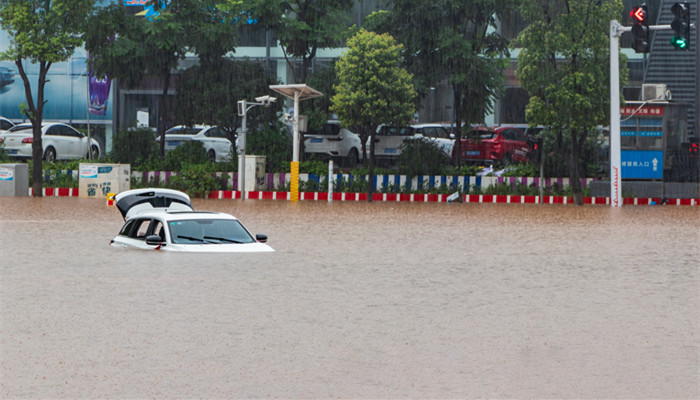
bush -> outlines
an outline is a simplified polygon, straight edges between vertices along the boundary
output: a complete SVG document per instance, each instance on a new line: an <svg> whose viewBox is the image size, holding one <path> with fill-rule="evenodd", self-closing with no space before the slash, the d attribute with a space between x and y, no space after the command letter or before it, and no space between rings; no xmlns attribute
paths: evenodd
<svg viewBox="0 0 700 400"><path fill-rule="evenodd" d="M207 162L198 164L184 164L179 174L171 176L168 182L168 186L173 189L182 191L193 197L206 197L210 191L221 189L221 183L218 178L214 175L214 169L211 163Z"/></svg>
<svg viewBox="0 0 700 400"><path fill-rule="evenodd" d="M197 164L203 164L209 166L213 172L213 168L211 162L201 141L186 141L172 150L166 153L161 170L170 171L180 171L186 166L190 166Z"/></svg>
<svg viewBox="0 0 700 400"><path fill-rule="evenodd" d="M158 145L155 141L155 136L153 131L147 128L137 128L119 132L113 138L112 150L109 154L109 158L116 163L121 163L130 164L133 169L143 163L147 163L151 159L158 154Z"/></svg>
<svg viewBox="0 0 700 400"><path fill-rule="evenodd" d="M287 133L287 128L280 125L277 129L269 128L265 128L246 135L246 154L253 155L262 155L266 156L266 170L269 171L289 172L290 166L290 161L292 158L292 142L291 138Z"/></svg>
<svg viewBox="0 0 700 400"><path fill-rule="evenodd" d="M449 164L449 159L441 149L437 145L435 142L424 138L405 141L401 147L401 152L398 159L398 167L401 174L414 176L421 175L438 175L442 173L444 166Z"/></svg>

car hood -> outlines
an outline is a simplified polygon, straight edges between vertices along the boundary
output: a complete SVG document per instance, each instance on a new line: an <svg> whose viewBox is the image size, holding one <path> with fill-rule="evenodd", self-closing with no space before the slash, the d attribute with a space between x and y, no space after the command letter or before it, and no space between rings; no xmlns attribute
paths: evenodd
<svg viewBox="0 0 700 400"><path fill-rule="evenodd" d="M193 209L189 196L185 193L170 189L152 188L136 189L119 193L114 198L116 206L125 220L130 217L139 213L156 209L184 211L193 211Z"/></svg>

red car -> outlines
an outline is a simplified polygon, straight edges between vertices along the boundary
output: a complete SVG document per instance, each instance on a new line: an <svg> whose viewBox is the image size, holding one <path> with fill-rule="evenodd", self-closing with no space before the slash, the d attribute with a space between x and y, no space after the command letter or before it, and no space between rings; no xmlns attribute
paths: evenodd
<svg viewBox="0 0 700 400"><path fill-rule="evenodd" d="M472 128L467 138L461 138L461 159L467 161L479 161L491 163L496 163L509 164L513 162L527 162L530 158L530 149L526 136L522 130L517 128L504 126L494 128L478 127Z"/></svg>

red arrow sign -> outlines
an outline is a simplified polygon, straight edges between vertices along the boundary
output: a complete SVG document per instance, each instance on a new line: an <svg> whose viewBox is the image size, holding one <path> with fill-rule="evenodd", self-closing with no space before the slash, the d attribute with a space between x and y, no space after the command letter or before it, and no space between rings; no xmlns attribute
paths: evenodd
<svg viewBox="0 0 700 400"><path fill-rule="evenodd" d="M646 11L641 7L636 7L634 8L633 8L630 14L633 19L639 22L644 22L646 18Z"/></svg>

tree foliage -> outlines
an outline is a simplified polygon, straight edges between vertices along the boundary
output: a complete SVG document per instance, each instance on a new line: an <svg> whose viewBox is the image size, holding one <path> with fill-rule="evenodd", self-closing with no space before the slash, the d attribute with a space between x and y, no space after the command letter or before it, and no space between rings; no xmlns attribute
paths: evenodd
<svg viewBox="0 0 700 400"><path fill-rule="evenodd" d="M218 126L226 131L232 140L235 135L235 130L240 124L240 118L237 111L237 101L245 99L249 101L270 91L269 86L277 83L276 77L267 72L263 64L259 62L245 59L234 60L221 58L217 63L210 63L192 66L179 75L178 88L174 101L174 106L177 124L191 125L204 123ZM264 121L271 123L275 118L275 113L280 107L279 103L275 103L261 112L249 113L248 118L248 124L255 126Z"/></svg>
<svg viewBox="0 0 700 400"><path fill-rule="evenodd" d="M90 64L97 75L107 75L111 78L118 78L126 87L134 87L140 84L145 76L153 76L162 79L160 118L158 125L158 133L162 136L169 122L170 114L168 96L172 72L190 51L198 55L203 65L216 65L223 55L234 49L237 37L235 25L241 15L236 7L240 2L233 2L218 8L216 0L151 0L158 15L151 18L136 17L128 13L125 6L120 3L112 4L99 10L89 21L86 48L91 53ZM164 155L164 141L161 141L160 155Z"/></svg>
<svg viewBox="0 0 700 400"><path fill-rule="evenodd" d="M515 5L515 0L438 0L427 3L408 0L388 0L391 11L375 13L368 18L368 26L379 31L389 32L406 47L406 64L409 70L415 74L418 88L422 93L446 80L452 88L455 108L455 126L459 127L463 123L483 123L486 114L493 111L495 99L502 93L504 71L508 66L508 59L503 57L508 54L508 42L497 30L497 20L500 15L513 9Z"/></svg>
<svg viewBox="0 0 700 400"><path fill-rule="evenodd" d="M520 12L530 24L517 37L517 44L521 49L518 58L517 75L523 88L528 91L530 98L526 111L526 118L531 125L542 125L557 133L559 142L570 147L569 174L576 204L582 204L581 170L580 155L589 133L598 125L605 124L609 119L609 21L618 17L622 11L622 2L618 0L599 1L591 0L582 1L562 0L523 0ZM620 77L627 77L626 67L621 67Z"/></svg>
<svg viewBox="0 0 700 400"><path fill-rule="evenodd" d="M293 75L293 81L297 83L305 83L310 71L312 63L319 49L338 47L342 43L343 35L346 30L349 19L349 14L355 2L351 0L254 0L251 7L261 24L273 30L282 48ZM301 59L301 66L297 67L291 58Z"/></svg>
<svg viewBox="0 0 700 400"><path fill-rule="evenodd" d="M10 41L8 49L0 54L0 59L13 61L17 67L24 84L26 100L20 107L22 111L32 123L33 131L32 157L33 163L32 172L34 196L42 196L42 167L43 147L41 135L41 125L43 120L44 94L48 71L53 63L67 60L83 42L85 20L95 4L93 0L0 0L0 25L8 34ZM36 90L32 90L32 85L25 69L25 61L39 65Z"/></svg>
<svg viewBox="0 0 700 400"><path fill-rule="evenodd" d="M388 34L378 34L361 29L348 41L347 50L335 64L339 83L334 88L336 92L332 99L331 111L337 114L342 124L346 126L357 126L362 143L366 143L370 137L369 172L373 175L374 157L374 137L379 124L403 125L408 123L414 114L414 100L416 96L412 81L412 75L402 67L402 47ZM368 188L371 197L371 184ZM365 153L363 159L368 159ZM363 147L363 153L367 152Z"/></svg>

